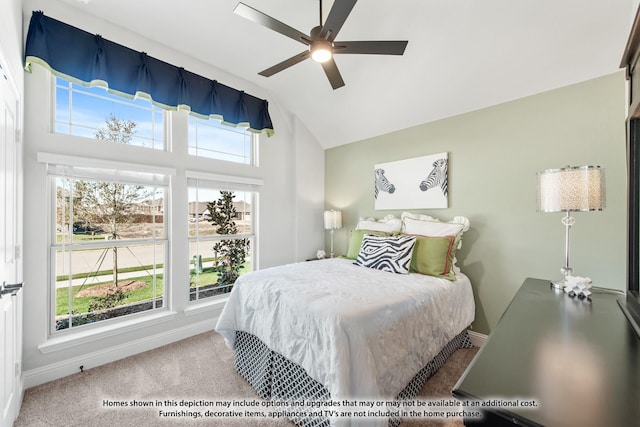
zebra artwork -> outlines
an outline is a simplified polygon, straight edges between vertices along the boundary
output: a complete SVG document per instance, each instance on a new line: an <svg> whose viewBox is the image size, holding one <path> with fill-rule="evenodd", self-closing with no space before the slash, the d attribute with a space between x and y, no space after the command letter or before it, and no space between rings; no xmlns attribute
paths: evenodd
<svg viewBox="0 0 640 427"><path fill-rule="evenodd" d="M374 206L376 210L421 209L448 208L448 185L447 181L448 157L447 151L429 155L374 164L375 191ZM439 187L434 190L426 191L435 187ZM372 177L369 171L368 178Z"/></svg>
<svg viewBox="0 0 640 427"><path fill-rule="evenodd" d="M385 173L384 169L375 169L374 178L374 183L375 193L374 198L377 199L380 191L386 192L390 194L394 193L395 189L396 189L394 185L385 177L384 173Z"/></svg>
<svg viewBox="0 0 640 427"><path fill-rule="evenodd" d="M439 185L444 196L447 196L448 190L447 163L447 158L441 158L433 162L433 169L425 179L421 181L419 187L421 191L426 191Z"/></svg>

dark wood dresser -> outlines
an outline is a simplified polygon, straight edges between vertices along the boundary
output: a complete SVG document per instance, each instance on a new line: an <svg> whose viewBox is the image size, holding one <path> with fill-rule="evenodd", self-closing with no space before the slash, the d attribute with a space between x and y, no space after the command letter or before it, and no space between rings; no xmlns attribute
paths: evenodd
<svg viewBox="0 0 640 427"><path fill-rule="evenodd" d="M465 425L501 426L506 425L569 427L640 426L640 340L622 312L617 302L623 295L613 291L595 289L590 301L572 298L561 291L552 289L549 281L529 278L522 285L488 339L453 389L454 396L461 400L473 399L479 406L466 409L483 411L484 418L465 418ZM532 402L536 407L521 406ZM517 402L519 406L505 406L511 404Z"/></svg>

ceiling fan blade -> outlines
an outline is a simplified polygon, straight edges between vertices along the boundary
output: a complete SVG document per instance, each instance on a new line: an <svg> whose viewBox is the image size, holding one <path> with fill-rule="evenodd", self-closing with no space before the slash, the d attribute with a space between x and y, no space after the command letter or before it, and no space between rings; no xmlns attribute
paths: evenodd
<svg viewBox="0 0 640 427"><path fill-rule="evenodd" d="M344 42L334 42L333 51L334 54L371 54L394 55L403 55L408 42L409 41L346 41Z"/></svg>
<svg viewBox="0 0 640 427"><path fill-rule="evenodd" d="M337 35L357 1L358 0L335 0L335 1L329 13L320 33L320 37L332 42L334 41Z"/></svg>
<svg viewBox="0 0 640 427"><path fill-rule="evenodd" d="M345 85L340 73L334 60L331 58L330 60L321 64L325 72L325 73L329 80L333 89L337 89Z"/></svg>
<svg viewBox="0 0 640 427"><path fill-rule="evenodd" d="M300 53L273 66L258 73L260 75L267 77L269 77L306 59L310 57L310 53L307 49L306 51Z"/></svg>
<svg viewBox="0 0 640 427"><path fill-rule="evenodd" d="M311 44L311 40L309 36L263 13L245 4L240 2L234 10L234 13L259 24L288 37L307 45Z"/></svg>

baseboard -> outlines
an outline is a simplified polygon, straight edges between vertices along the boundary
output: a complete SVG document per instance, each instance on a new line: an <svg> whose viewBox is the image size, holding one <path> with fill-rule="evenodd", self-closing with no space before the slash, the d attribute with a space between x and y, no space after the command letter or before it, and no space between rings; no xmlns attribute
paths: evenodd
<svg viewBox="0 0 640 427"><path fill-rule="evenodd" d="M78 366L82 365L87 369L116 361L127 357L163 346L198 334L214 330L215 321L208 319L154 335L129 342L106 349L82 355L77 357L30 370L24 371L23 376L24 382L23 387L26 389L73 374L78 372Z"/></svg>
<svg viewBox="0 0 640 427"><path fill-rule="evenodd" d="M468 330L467 332L470 339L473 345L477 347L482 347L482 346L486 341L488 337L487 335L479 333L474 331Z"/></svg>

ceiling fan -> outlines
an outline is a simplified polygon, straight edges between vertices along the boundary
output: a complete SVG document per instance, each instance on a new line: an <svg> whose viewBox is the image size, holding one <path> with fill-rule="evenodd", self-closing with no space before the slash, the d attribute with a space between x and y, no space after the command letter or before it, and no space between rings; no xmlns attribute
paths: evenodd
<svg viewBox="0 0 640 427"><path fill-rule="evenodd" d="M345 84L333 58L337 54L368 54L391 55L403 55L408 41L335 41L337 35L354 6L357 0L335 0L324 24L322 22L322 0L320 0L320 25L312 28L309 35L303 33L243 3L239 3L233 11L237 14L308 46L308 49L294 56L260 72L262 76L269 77L306 59L311 58L321 64L328 79L334 90L341 87Z"/></svg>

